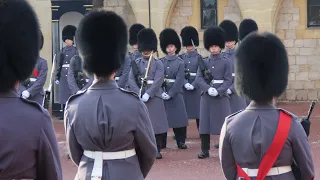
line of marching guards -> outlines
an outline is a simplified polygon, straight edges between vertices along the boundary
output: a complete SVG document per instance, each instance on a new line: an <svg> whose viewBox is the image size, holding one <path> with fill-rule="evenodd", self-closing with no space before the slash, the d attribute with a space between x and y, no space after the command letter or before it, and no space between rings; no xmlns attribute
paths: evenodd
<svg viewBox="0 0 320 180"><path fill-rule="evenodd" d="M268 32L258 32L258 27L254 20L246 19L241 22L239 30L233 21L225 20L218 26L211 26L204 31L203 44L210 55L204 58L198 53L199 39L197 30L190 26L184 27L180 33L181 39L175 30L168 28L161 32L159 38L161 50L166 56L159 59L157 53L158 40L154 31L139 24L132 25L127 33L127 27L122 18L113 12L102 10L94 10L86 15L80 23L78 29L69 25L64 28L62 38L66 45L56 56L56 69L54 73L54 84L59 84L60 92L59 101L64 107L64 117L68 148L71 159L79 167L75 179L80 180L141 180L146 178L156 159L162 159L161 149L166 148L167 133L169 128L173 128L178 149L187 149L186 141L188 119L196 119L201 141L201 150L197 157L203 159L209 157L210 143L210 135L220 135L220 142L214 146L219 149L219 156L225 177L229 180L241 179L246 180L314 180L314 167L308 139L310 123L302 126L295 115L272 104L273 99L278 97L285 91L288 80L288 57L285 47L278 37ZM38 56L43 44L43 39L36 14L26 0L1 0L0 5L0 85L0 179L25 179L62 180L62 172L58 146L49 112L42 107L45 95L43 85L47 75L48 68L45 60ZM127 52L128 39L133 48L133 52ZM186 49L186 53L180 53L182 46Z"/></svg>

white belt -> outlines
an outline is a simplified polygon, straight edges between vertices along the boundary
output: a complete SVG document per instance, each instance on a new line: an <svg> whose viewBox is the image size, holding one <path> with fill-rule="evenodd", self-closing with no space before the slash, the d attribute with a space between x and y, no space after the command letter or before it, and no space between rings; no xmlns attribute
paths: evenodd
<svg viewBox="0 0 320 180"><path fill-rule="evenodd" d="M235 76L235 73L232 73L232 76Z"/></svg>
<svg viewBox="0 0 320 180"><path fill-rule="evenodd" d="M91 176L91 180L101 180L102 178L103 164L103 160L110 160L125 159L136 155L136 153L135 149L131 149L131 150L120 151L116 152L109 152L93 151L89 151L85 150L83 154L87 157L93 159L94 159L94 163Z"/></svg>
<svg viewBox="0 0 320 180"><path fill-rule="evenodd" d="M148 80L145 82L149 85L153 84L154 81L152 80Z"/></svg>
<svg viewBox="0 0 320 180"><path fill-rule="evenodd" d="M86 82L89 82L89 79L86 79Z"/></svg>
<svg viewBox="0 0 320 180"><path fill-rule="evenodd" d="M212 80L211 83L214 84L221 84L225 81L223 80Z"/></svg>
<svg viewBox="0 0 320 180"><path fill-rule="evenodd" d="M69 68L70 65L68 64L63 64L62 67L67 68Z"/></svg>
<svg viewBox="0 0 320 180"><path fill-rule="evenodd" d="M117 82L120 78L119 77L115 77L115 79Z"/></svg>
<svg viewBox="0 0 320 180"><path fill-rule="evenodd" d="M35 78L29 78L30 82L34 82L38 79Z"/></svg>
<svg viewBox="0 0 320 180"><path fill-rule="evenodd" d="M192 76L196 76L198 74L196 73L189 73L191 77Z"/></svg>
<svg viewBox="0 0 320 180"><path fill-rule="evenodd" d="M175 81L175 79L164 79L165 82L174 83Z"/></svg>
<svg viewBox="0 0 320 180"><path fill-rule="evenodd" d="M270 169L267 175L268 176L272 176L284 174L289 172L292 171L291 166L283 166L279 167L274 167ZM254 169L242 168L245 173L249 176L252 177L256 177L258 173L258 169Z"/></svg>

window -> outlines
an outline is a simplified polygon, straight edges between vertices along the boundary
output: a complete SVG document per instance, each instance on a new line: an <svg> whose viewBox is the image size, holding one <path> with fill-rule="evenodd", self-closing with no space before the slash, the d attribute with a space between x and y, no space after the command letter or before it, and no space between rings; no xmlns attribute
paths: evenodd
<svg viewBox="0 0 320 180"><path fill-rule="evenodd" d="M217 0L201 0L201 29L204 29L208 27L213 25L217 25Z"/></svg>
<svg viewBox="0 0 320 180"><path fill-rule="evenodd" d="M307 3L307 12L308 22L307 26L310 27L320 27L320 1L318 0L308 0Z"/></svg>

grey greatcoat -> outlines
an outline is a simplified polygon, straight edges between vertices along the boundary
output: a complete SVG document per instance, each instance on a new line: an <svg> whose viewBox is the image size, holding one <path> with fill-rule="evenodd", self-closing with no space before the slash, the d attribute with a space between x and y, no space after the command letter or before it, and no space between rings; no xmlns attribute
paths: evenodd
<svg viewBox="0 0 320 180"><path fill-rule="evenodd" d="M202 72L198 68L197 77L198 85L203 91L200 102L200 119L199 134L206 134L219 135L225 118L226 117L231 114L231 112L229 100L226 94L227 89L231 86L232 82L232 65L230 60L226 58L222 53L218 55L211 55L207 58L204 59L204 63L206 67L211 73L215 81L216 80L223 80L223 83L217 83L209 85L203 77ZM208 94L208 89L211 87L215 88L219 92L218 96L213 97Z"/></svg>
<svg viewBox="0 0 320 180"><path fill-rule="evenodd" d="M220 137L220 153L219 151L223 171L227 180L234 180L237 176L236 163L243 168L258 169L260 164L261 160L272 143L278 125L280 110L269 104L258 104L252 101L249 106L244 110L227 117ZM294 159L299 167L303 180L310 180L315 174L311 151L306 134L296 116L288 112L286 112L293 116L293 119L287 140L282 150L273 167L287 166L291 166ZM295 179L291 171L284 174L265 178L265 180L293 180Z"/></svg>
<svg viewBox="0 0 320 180"><path fill-rule="evenodd" d="M184 84L189 83L195 88L192 90L188 90L184 88L183 87L184 96L184 100L186 107L187 114L189 119L199 119L200 113L200 104L201 90L195 80L198 67L198 57L203 58L196 52L198 51L190 51L192 52L187 52L181 55L180 57L184 60L185 66L185 71L189 73L189 77L185 77L185 81Z"/></svg>
<svg viewBox="0 0 320 180"><path fill-rule="evenodd" d="M236 50L235 48L233 49L225 49L224 54L230 61L231 59L232 65L232 76L233 76L232 80L232 84L229 88L232 92L233 93L228 96L230 96L229 103L230 101L231 113L239 112L238 111L243 109L248 106L247 105L246 99L243 97L238 96L236 92L234 81L234 59Z"/></svg>
<svg viewBox="0 0 320 180"><path fill-rule="evenodd" d="M148 109L150 119L152 123L154 132L156 134L160 134L168 132L168 123L164 103L161 97L162 91L161 87L163 82L164 76L164 72L163 63L159 60L153 58L151 63L149 72L147 80L149 81L153 81L152 85L147 85L145 89L145 93L146 93L150 96L149 100L145 103ZM142 78L145 75L148 62L148 58L147 60L143 58L139 58L135 60ZM130 72L128 85L129 85L131 91L135 91L139 95L140 89L137 84L132 69Z"/></svg>
<svg viewBox="0 0 320 180"><path fill-rule="evenodd" d="M57 66L55 76L55 80L59 80L59 103L62 104L66 104L66 103L68 99L71 95L71 91L67 80L68 72L70 64L71 59L73 56L78 54L77 51L76 47L72 46L67 46L63 48L62 48L60 52L58 53L56 57L57 61L56 62Z"/></svg>
<svg viewBox="0 0 320 180"><path fill-rule="evenodd" d="M0 175L0 179L4 180L23 179L62 180L62 172L58 145L51 118L47 110L43 109L38 103L20 98L18 90L13 90L7 93L0 93L0 137L1 135L0 144L1 144L0 153L1 160L0 167L1 171Z"/></svg>
<svg viewBox="0 0 320 180"><path fill-rule="evenodd" d="M138 180L142 180L146 177L155 161L157 151L155 138L152 126L148 114L147 108L135 93L126 91L118 87L115 81L107 80L95 82L87 90L82 93L72 96L69 100L66 106L65 119L67 126L67 140L70 151L70 155L73 162L79 167L75 179L90 180L93 167L94 160L83 155L84 150L94 151L113 152L136 149L137 155L126 159L112 160L104 160L103 167L102 180L126 180L131 179Z"/></svg>
<svg viewBox="0 0 320 180"><path fill-rule="evenodd" d="M166 83L166 87L164 87L164 91L171 97L169 100L164 100L167 117L170 129L171 128L177 128L184 127L188 126L188 119L184 101L183 96L183 90L182 90L184 83L184 61L180 58L177 56L168 56L168 55L163 58L162 59L164 65L164 69L165 79L172 79L176 82L172 82Z"/></svg>
<svg viewBox="0 0 320 180"><path fill-rule="evenodd" d="M43 87L46 81L48 69L47 61L44 59L40 57L39 57L34 69L34 70L30 77L25 81L20 84L19 90L20 94L25 90L27 90L30 94L30 98L29 96L28 100L37 102L39 104L42 106L44 101L44 89Z"/></svg>
<svg viewBox="0 0 320 180"><path fill-rule="evenodd" d="M92 76L91 78L87 76L82 67L82 62L79 56L78 55L74 55L70 62L70 66L68 70L68 75L67 80L69 85L70 91L71 89L71 94L76 94L78 91L86 89L92 84L94 78Z"/></svg>
<svg viewBox="0 0 320 180"><path fill-rule="evenodd" d="M135 51L133 52L129 52L126 54L125 61L123 65L116 74L115 77L116 80L119 86L120 87L124 88L128 88L128 80L131 67L131 61L133 61L139 58L142 58L142 56L140 52L139 51Z"/></svg>

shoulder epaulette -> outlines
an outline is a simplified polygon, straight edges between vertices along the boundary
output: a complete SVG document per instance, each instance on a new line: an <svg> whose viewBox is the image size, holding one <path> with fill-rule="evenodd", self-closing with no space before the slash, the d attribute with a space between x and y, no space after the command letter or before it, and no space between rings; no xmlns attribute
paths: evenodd
<svg viewBox="0 0 320 180"><path fill-rule="evenodd" d="M295 118L298 117L294 114L288 111L281 108L277 108L281 111L282 111L288 115L293 117Z"/></svg>
<svg viewBox="0 0 320 180"><path fill-rule="evenodd" d="M41 111L43 110L41 105L36 102L28 100L29 99L25 99L21 97L19 98L24 102L34 106L35 107Z"/></svg>
<svg viewBox="0 0 320 180"><path fill-rule="evenodd" d="M120 88L119 89L123 92L130 94L138 98L139 99L140 99L139 95L136 93L132 91L129 91L123 88L118 87Z"/></svg>
<svg viewBox="0 0 320 180"><path fill-rule="evenodd" d="M81 90L76 93L76 94L70 96L66 104L66 105L73 100L82 95L88 90L86 89L82 90Z"/></svg>
<svg viewBox="0 0 320 180"><path fill-rule="evenodd" d="M159 58L159 60L163 61L165 58L166 57L161 57L163 58Z"/></svg>
<svg viewBox="0 0 320 180"><path fill-rule="evenodd" d="M179 58L183 59L186 53L181 53L183 54L178 55Z"/></svg>
<svg viewBox="0 0 320 180"><path fill-rule="evenodd" d="M244 110L240 110L226 117L226 119L227 119L236 115L243 111Z"/></svg>

